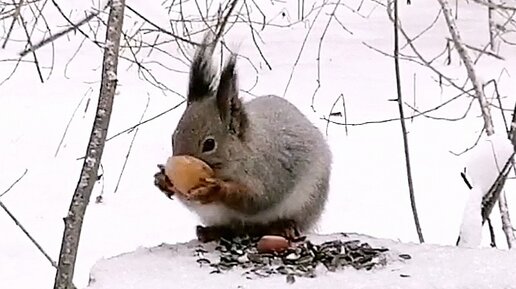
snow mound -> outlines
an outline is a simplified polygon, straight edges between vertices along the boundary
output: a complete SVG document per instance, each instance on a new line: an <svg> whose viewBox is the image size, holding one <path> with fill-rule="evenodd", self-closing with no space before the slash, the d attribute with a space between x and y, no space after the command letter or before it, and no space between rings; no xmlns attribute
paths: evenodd
<svg viewBox="0 0 516 289"><path fill-rule="evenodd" d="M329 235L311 235L307 237L313 243L318 244L331 240L351 241L356 240L367 243L373 247L390 249L385 253L386 265L377 266L370 270L358 270L351 267L346 267L333 272L318 267L316 278L298 277L294 283L287 283L285 275L272 275L266 278L248 279L243 275L244 269L235 268L220 274L209 274L213 270L208 266L199 264L195 251L201 244L196 241L172 245L164 244L150 248L140 248L134 251L107 259L99 260L92 268L88 289L147 288L159 289L172 288L327 288L335 288L345 286L349 288L416 288L420 289L429 288L497 288L516 288L516 276L514 266L516 262L516 251L507 251L491 248L476 249L422 244L403 243L356 234L333 234ZM205 256L209 259L215 257L217 253L214 242L201 245L208 252Z"/></svg>

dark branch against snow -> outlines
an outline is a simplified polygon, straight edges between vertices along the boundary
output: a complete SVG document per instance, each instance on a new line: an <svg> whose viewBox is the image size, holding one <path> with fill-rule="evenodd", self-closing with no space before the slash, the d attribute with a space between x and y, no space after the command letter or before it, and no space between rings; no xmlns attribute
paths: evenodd
<svg viewBox="0 0 516 289"><path fill-rule="evenodd" d="M394 31L394 57L396 81L397 95L397 101L400 117L404 147L404 151L408 185L409 189L409 194L412 212L418 237L420 243L424 243L424 238L418 216L413 182L408 140L403 105L401 82L399 58L399 31L398 26L399 22L398 11L398 0L394 0L394 25L393 23Z"/></svg>

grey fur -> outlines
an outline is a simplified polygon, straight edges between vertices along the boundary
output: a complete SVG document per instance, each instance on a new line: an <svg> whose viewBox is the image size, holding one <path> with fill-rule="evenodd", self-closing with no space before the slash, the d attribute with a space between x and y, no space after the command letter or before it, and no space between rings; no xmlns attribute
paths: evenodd
<svg viewBox="0 0 516 289"><path fill-rule="evenodd" d="M230 208L220 204L199 205L198 203L184 201L186 206L197 213L206 225L231 225L231 223L266 223L281 219L294 219L302 232L312 228L319 218L325 206L328 195L332 156L329 148L321 132L292 104L283 98L271 95L259 97L243 104L238 97L238 90L229 89L227 95L229 106L220 106L220 92L201 97L196 95L195 100L189 103L173 135L173 155L191 155L203 160L213 167L218 178L234 181L244 185L253 191L248 195L257 196L246 201L238 208ZM217 141L216 150L209 152L202 152L203 142L208 137L212 137ZM235 132L227 123L240 124ZM196 59L197 63L208 63L209 59ZM202 79L201 84L210 83L213 79ZM206 57L207 53L197 53L195 57ZM212 77L212 72L196 73ZM224 69L231 69L229 60ZM236 71L232 82L236 85ZM229 116L229 122L221 116ZM203 65L209 69L211 65ZM196 82L190 82L191 87ZM220 111L226 108L230 111Z"/></svg>

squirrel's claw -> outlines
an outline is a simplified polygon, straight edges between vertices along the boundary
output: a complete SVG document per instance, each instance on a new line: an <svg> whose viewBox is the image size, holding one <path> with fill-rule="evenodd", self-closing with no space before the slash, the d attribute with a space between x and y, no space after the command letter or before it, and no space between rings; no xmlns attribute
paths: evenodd
<svg viewBox="0 0 516 289"><path fill-rule="evenodd" d="M161 170L155 174L154 177L154 185L161 191L169 198L170 198L176 193L173 185L168 178L164 173L164 166L162 165L158 165L158 168Z"/></svg>
<svg viewBox="0 0 516 289"><path fill-rule="evenodd" d="M223 186L222 181L214 178L202 178L197 186L193 188L188 192L187 199L192 200L198 201L202 204L206 204L211 203L220 199L222 191Z"/></svg>

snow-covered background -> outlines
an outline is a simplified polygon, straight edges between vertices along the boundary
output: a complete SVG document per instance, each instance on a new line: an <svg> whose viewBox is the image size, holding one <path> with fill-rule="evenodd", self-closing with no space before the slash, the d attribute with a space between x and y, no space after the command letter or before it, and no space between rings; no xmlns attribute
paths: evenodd
<svg viewBox="0 0 516 289"><path fill-rule="evenodd" d="M242 95L248 99L261 94L278 94L293 102L328 135L334 158L329 202L318 228L318 233L355 232L406 242L417 242L408 193L400 121L375 122L398 117L395 83L393 59L378 51L392 54L393 28L383 4L372 1L330 1L319 10L322 1L305 1L305 20L297 21L297 1L261 1L260 7L271 23L261 30L261 12L249 4L259 35L254 35L264 59L254 43L248 23L244 22L231 27L225 41L250 60L240 59L239 67ZM23 28L17 22L5 49L0 49L0 194L27 169L27 174L15 187L0 199L35 238L54 260L58 259L63 223L79 174L90 131L99 90L102 50L76 31L36 51L44 82L40 82L31 53L20 64L15 61L27 42ZM86 286L90 269L97 260L144 247L193 240L198 219L178 203L165 198L152 184L157 163L163 163L171 152L170 135L185 105L139 127L121 181L115 191L135 130L108 141L102 158L101 178L96 184L85 218L74 281L80 289ZM491 153L485 146L457 155L474 144L483 126L477 101L470 97L463 96L428 114L407 121L416 199L425 241L432 244L455 245L470 192L460 176L465 166ZM156 79L130 61L120 60L118 87L108 137L136 124L142 119L147 119L181 103L186 92L188 66L183 53L192 54L192 49L181 50L165 35L135 33L145 22L127 8L124 29L133 44L140 36L161 43L156 49L123 47L121 53L126 59L133 59L133 51ZM0 288L48 288L53 284L55 271L4 211L0 211ZM414 1L410 6L400 1L400 15L403 27L412 38L424 31L414 44L428 61L445 51L448 31L439 9L438 1ZM403 61L401 66L403 94L406 102L421 111L433 109L461 93L447 84L440 85L438 75L414 61ZM482 80L496 79L506 116L510 120L516 92L516 47L502 43L499 53L505 60L483 55L475 66ZM458 25L464 41L475 47L484 47L489 40L486 8L473 2L459 1ZM173 1L126 1L132 8L162 27L170 27L169 19L179 17L168 9ZM38 28L33 33L33 43L43 38L46 24L55 32L69 26L50 1L40 1L38 5L45 13L45 22L39 17ZM434 66L462 86L467 73L454 50L450 66L446 64L446 53L433 62ZM105 2L70 0L58 4L74 23ZM345 127L324 122L339 95L344 97L348 124L358 124L371 121L375 123ZM496 176L492 164L477 163L466 172L484 181ZM506 248L497 207L491 214L499 248ZM492 106L496 136L503 140L506 131L498 108ZM104 29L96 20L80 28L103 41ZM507 180L506 191L511 214L516 215L513 180ZM200 14L191 0L185 6L184 15ZM489 245L489 235L484 227L481 246ZM4 37L11 21L3 20L1 27ZM343 112L341 98L333 110ZM493 86L487 86L486 95L492 98ZM331 117L333 121L344 122L344 117ZM506 39L514 42L514 35L508 32ZM406 105L406 115L416 114ZM32 16L30 8L24 8L22 12ZM101 203L94 203L100 193L103 199Z"/></svg>

